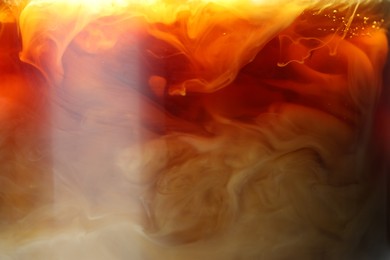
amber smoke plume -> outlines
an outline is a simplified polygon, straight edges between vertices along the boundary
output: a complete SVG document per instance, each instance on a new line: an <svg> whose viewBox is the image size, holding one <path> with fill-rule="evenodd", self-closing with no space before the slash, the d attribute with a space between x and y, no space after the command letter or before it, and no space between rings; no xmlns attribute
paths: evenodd
<svg viewBox="0 0 390 260"><path fill-rule="evenodd" d="M0 259L103 259L265 259L386 259L386 178L389 147L389 82L384 81L388 48L389 1L226 0L192 1L160 0L102 0L98 1L54 0L4 1L0 2Z"/></svg>

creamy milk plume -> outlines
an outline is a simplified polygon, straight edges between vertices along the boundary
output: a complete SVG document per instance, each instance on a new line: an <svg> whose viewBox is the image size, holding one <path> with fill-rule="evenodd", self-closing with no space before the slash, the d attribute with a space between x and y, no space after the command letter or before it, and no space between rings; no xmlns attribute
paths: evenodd
<svg viewBox="0 0 390 260"><path fill-rule="evenodd" d="M265 259L387 259L385 200L387 138L388 103L381 101L389 86L382 81L388 52L387 32L390 6L388 1L330 1L288 0L272 1L227 0L189 1L163 0L61 1L45 0L0 2L0 260L39 259Z"/></svg>

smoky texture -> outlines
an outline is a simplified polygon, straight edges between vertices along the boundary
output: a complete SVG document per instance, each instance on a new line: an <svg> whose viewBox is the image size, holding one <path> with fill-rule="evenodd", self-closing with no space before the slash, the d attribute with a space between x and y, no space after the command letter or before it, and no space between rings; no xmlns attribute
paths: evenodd
<svg viewBox="0 0 390 260"><path fill-rule="evenodd" d="M179 4L175 1L102 1L94 5L86 1L22 1L0 3L0 259L8 259L124 259L378 259L385 259L387 249L383 231L385 165L377 156L388 148L378 145L385 137L385 123L375 120L387 110L380 102L387 87L382 80L388 52L386 1L356 1L335 3L327 1L281 1L285 7L260 1L190 1Z"/></svg>

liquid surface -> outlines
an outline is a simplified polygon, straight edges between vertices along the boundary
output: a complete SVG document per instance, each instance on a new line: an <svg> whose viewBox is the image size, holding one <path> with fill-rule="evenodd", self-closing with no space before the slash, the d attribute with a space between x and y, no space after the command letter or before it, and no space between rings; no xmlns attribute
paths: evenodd
<svg viewBox="0 0 390 260"><path fill-rule="evenodd" d="M390 89L384 78L388 50L386 9L389 2L369 1L326 5L320 1L316 5L295 1L286 2L286 8L260 2L199 1L179 4L167 0L141 4L128 1L102 1L94 5L88 2L21 1L0 3L0 259L170 259L386 259L385 178L389 149L389 102L385 99Z"/></svg>

